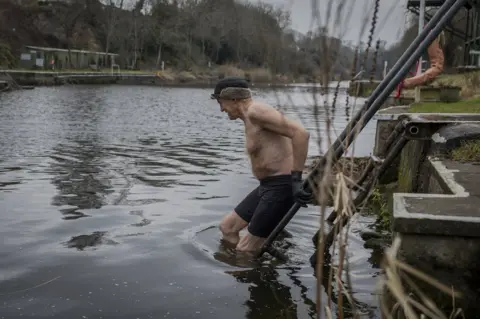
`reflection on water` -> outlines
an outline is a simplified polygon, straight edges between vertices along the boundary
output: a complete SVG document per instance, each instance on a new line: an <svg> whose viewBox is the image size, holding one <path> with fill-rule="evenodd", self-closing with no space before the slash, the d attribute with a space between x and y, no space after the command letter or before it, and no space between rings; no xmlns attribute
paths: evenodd
<svg viewBox="0 0 480 319"><path fill-rule="evenodd" d="M69 241L65 243L66 247L71 248L75 248L82 251L87 248L93 248L101 244L117 244L116 242L105 238L106 232L96 231L91 234L87 235L81 235L72 237Z"/></svg>
<svg viewBox="0 0 480 319"><path fill-rule="evenodd" d="M228 271L227 273L233 276L239 283L249 284L248 290L250 294L250 298L244 303L248 308L246 312L246 318L252 319L257 318L297 318L297 308L296 304L292 299L290 288L279 282L279 273L273 268L269 267L267 268L259 268L250 270Z"/></svg>
<svg viewBox="0 0 480 319"><path fill-rule="evenodd" d="M257 183L252 176L244 148L243 125L237 121L230 121L209 98L210 89L167 88L128 86L66 86L58 88L39 88L0 95L0 198L2 210L0 221L3 240L0 246L0 317L11 318L74 318L315 318L316 279L308 258L313 252L312 237L318 226L318 211L313 207L301 209L275 244L289 257L288 262L282 263L265 254L261 259L252 259L237 253L221 243L217 224ZM330 116L335 127L332 140L347 124L344 92L338 95L335 112L318 109L319 127L313 117L311 87L291 87L282 91L255 90L255 96L279 107L288 115L301 121L312 133L310 156L325 151L328 144L325 119ZM378 275L377 252L364 248L358 231L372 221L363 217L353 231L349 258L356 306L372 318L378 316L376 296L372 292ZM355 154L368 155L373 147L373 123L368 125L355 145ZM328 281L323 281L322 299L326 300ZM335 295L338 291L335 284L331 289ZM327 96L319 94L319 102Z"/></svg>
<svg viewBox="0 0 480 319"><path fill-rule="evenodd" d="M68 145L59 145L54 148L51 157L54 160L50 162L50 172L53 176L51 181L59 191L52 199L52 205L57 206L70 207L60 209L65 219L74 219L87 216L80 210L95 208L99 208L106 204L106 195L113 193L112 187L109 183L109 176L103 176L101 160L102 152L100 147L92 139L92 144L80 141L72 142Z"/></svg>

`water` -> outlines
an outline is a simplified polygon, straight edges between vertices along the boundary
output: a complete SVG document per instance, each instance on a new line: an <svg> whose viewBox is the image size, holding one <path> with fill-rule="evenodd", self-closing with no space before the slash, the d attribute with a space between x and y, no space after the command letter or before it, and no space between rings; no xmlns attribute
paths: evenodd
<svg viewBox="0 0 480 319"><path fill-rule="evenodd" d="M314 318L316 280L308 260L313 250L311 239L319 222L317 209L309 207L300 211L287 227L294 237L281 240L280 244L288 247L289 263L281 264L266 256L256 264L220 247L218 223L255 185L243 147L243 127L239 121L229 121L225 113L220 113L218 105L209 99L210 89L170 88L127 86L65 86L57 88L43 88L0 95L0 229L3 241L0 245L0 318ZM354 296L369 318L378 317L377 300L374 289L379 271L375 252L364 247L358 231L373 221L363 216L352 232L350 258ZM279 96L271 90L255 90L256 96L272 103L289 104L284 112L301 121L312 133L310 156L319 151L310 107L308 88L297 87L286 90ZM366 127L356 144L356 155L369 155L373 145L374 122ZM337 134L346 126L345 109L339 105L334 118ZM322 133L322 151L328 143ZM344 105L345 96L341 95L338 102Z"/></svg>

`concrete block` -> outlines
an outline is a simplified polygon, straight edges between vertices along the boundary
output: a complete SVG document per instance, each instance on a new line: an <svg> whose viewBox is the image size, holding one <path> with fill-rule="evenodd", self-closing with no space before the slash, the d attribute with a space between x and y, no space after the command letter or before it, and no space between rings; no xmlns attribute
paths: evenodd
<svg viewBox="0 0 480 319"><path fill-rule="evenodd" d="M461 87L456 87L452 86L444 87L419 86L415 88L415 103L422 102L456 102L460 100L460 95Z"/></svg>
<svg viewBox="0 0 480 319"><path fill-rule="evenodd" d="M471 194L470 190L475 189L476 184L471 183L468 188L458 183L457 177L476 182L480 176L480 167L469 167L476 172L463 172L454 168L458 167L455 162L450 162L450 169L441 161L433 159L429 157L428 160L430 164L437 173L432 175L432 179L436 179L440 189L449 191L442 194L428 194L394 193L393 224L393 231L405 234L416 234L424 236L455 236L465 238L480 238L480 198Z"/></svg>

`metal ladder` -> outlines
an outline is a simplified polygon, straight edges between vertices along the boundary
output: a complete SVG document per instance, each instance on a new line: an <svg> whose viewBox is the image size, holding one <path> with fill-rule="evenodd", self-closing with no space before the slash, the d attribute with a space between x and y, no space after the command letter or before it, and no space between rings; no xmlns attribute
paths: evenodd
<svg viewBox="0 0 480 319"><path fill-rule="evenodd" d="M390 71L368 98L360 111L356 113L344 130L315 167L304 182L303 187L307 189L316 190L315 178L321 179L324 173L324 169L328 159L332 164L336 163L366 125L372 118L395 88L430 45L438 36L446 25L463 6L467 0L446 0L429 22L424 27ZM274 240L295 215L301 207L300 203L295 203L273 231L269 235L256 257L260 257L266 252L279 259L286 259L283 254L271 246ZM404 131L401 135L397 133L400 137L389 152L390 156L384 159L376 173L377 176L389 166L394 157L390 154L398 154L408 140L404 133L411 134L411 130L415 131L415 127L401 121L406 130L399 128L394 131ZM322 238L321 241L324 245L334 241L334 235L331 231L326 238ZM368 197L370 192L361 192L354 201L361 202ZM392 137L390 144L397 139ZM373 169L374 165L369 169Z"/></svg>

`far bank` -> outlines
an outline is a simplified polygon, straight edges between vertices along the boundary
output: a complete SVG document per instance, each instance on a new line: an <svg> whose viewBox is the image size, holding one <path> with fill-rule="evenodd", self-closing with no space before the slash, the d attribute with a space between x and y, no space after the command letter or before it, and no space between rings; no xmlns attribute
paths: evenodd
<svg viewBox="0 0 480 319"><path fill-rule="evenodd" d="M215 84L219 79L230 76L238 76L243 77L250 81L252 86L261 87L283 86L295 83L305 83L308 81L315 81L315 79L307 79L300 77L295 78L291 76L281 75L272 75L268 70L262 69L244 70L228 67L214 70L198 71L174 71L170 70L158 71L114 71L104 70L100 71L84 70L40 71L42 70L22 70L16 69L0 71L0 80L16 82L13 85L26 86L46 86L84 84L91 84L89 85L101 84L145 85L209 87Z"/></svg>

